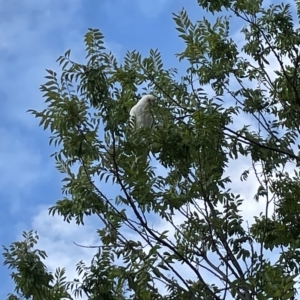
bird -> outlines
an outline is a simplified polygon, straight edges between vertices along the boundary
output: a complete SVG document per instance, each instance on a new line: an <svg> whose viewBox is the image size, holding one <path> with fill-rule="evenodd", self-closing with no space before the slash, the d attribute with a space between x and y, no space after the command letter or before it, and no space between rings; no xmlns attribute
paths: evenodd
<svg viewBox="0 0 300 300"><path fill-rule="evenodd" d="M157 98L152 95L144 95L138 102L138 103L133 106L130 111L130 124L137 129L141 127L143 127L152 128L152 127L154 123L154 119L149 107L156 99Z"/></svg>

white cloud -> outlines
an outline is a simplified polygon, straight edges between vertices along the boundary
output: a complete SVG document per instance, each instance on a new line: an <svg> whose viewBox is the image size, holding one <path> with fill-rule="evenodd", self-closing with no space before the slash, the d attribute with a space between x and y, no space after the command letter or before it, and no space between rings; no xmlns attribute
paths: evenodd
<svg viewBox="0 0 300 300"><path fill-rule="evenodd" d="M49 172L49 164L44 165L42 166L42 155L39 149L33 148L33 139L29 137L22 137L18 131L13 129L8 130L0 127L0 134L2 142L0 145L0 154L1 158L0 163L0 171L2 175L0 179L0 187L5 200L9 203L10 209L15 212L19 210L22 203L22 199L31 192L36 183L40 180L46 177L47 171ZM44 172L40 172L42 168Z"/></svg>
<svg viewBox="0 0 300 300"><path fill-rule="evenodd" d="M25 113L27 109L34 107L36 108L41 107L41 94L39 91L39 86L43 81L43 77L45 73L44 69L52 67L56 59L66 47L79 42L83 39L81 34L78 30L71 27L72 21L75 18L81 2L77 0L71 2L55 0L56 1L13 1L8 2L6 1L0 1L0 13L2 25L0 31L0 48L1 58L0 59L2 67L0 71L0 90L6 94L4 95L6 109L11 115L28 125L32 122L33 118ZM81 19L77 18L78 26Z"/></svg>
<svg viewBox="0 0 300 300"><path fill-rule="evenodd" d="M46 162L45 158L49 155L49 151L44 151L47 141L46 139L41 146L39 138L42 133L42 129L38 127L38 121L30 114L25 112L31 108L40 110L44 105L39 87L44 80L45 68L56 68L55 60L65 46L75 45L83 40L82 33L70 26L80 6L80 1L62 1L58 0L50 1L0 1L0 16L2 25L0 29L0 92L2 104L0 114L1 121L0 128L1 143L0 148L1 160L0 167L2 176L0 180L0 185L5 193L5 201L9 202L9 208L16 213L21 207L25 197L29 195L38 180L45 179L54 168L52 159ZM10 189L4 189L5 186L10 186ZM81 42L83 53L84 46ZM81 21L78 19L78 26Z"/></svg>
<svg viewBox="0 0 300 300"><path fill-rule="evenodd" d="M167 9L168 6L172 4L172 1L168 0L158 0L154 1L148 0L141 1L137 0L132 1L130 0L125 0L120 3L116 1L104 1L102 4L106 11L115 15L123 15L124 17L121 24L128 25L131 19L127 18L128 12L135 13L139 13L148 19L153 19L160 15L163 11Z"/></svg>
<svg viewBox="0 0 300 300"><path fill-rule="evenodd" d="M135 2L136 4L144 15L149 18L153 18L160 14L162 11L166 9L166 7L172 2L169 0L158 0L154 1L148 0L142 1L136 0Z"/></svg>
<svg viewBox="0 0 300 300"><path fill-rule="evenodd" d="M71 2L67 1L61 1L57 0L51 1L48 0L44 1L28 1L28 0L20 2L15 0L10 1L0 1L0 14L2 17L3 26L1 27L0 36L2 41L4 40L3 45L1 42L2 49L8 49L10 52L15 50L22 56L22 49L30 47L33 52L37 51L44 46L41 42L44 40L48 40L56 36L51 36L51 31L53 35L53 30L65 28L71 24L71 22L80 6L80 1L76 0ZM73 31L71 27L70 29L71 33ZM80 22L80 19L76 20Z"/></svg>

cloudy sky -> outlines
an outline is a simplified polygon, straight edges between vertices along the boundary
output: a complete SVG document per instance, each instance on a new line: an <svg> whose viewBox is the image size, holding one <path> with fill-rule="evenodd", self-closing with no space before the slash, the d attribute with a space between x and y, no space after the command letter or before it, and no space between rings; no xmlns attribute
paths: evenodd
<svg viewBox="0 0 300 300"><path fill-rule="evenodd" d="M83 37L89 27L99 29L105 36L106 45L118 58L122 58L127 50L137 50L143 54L147 54L150 48L158 48L161 52L166 67L178 67L178 62L174 54L183 49L183 43L177 36L171 12L176 13L184 6L193 20L202 18L203 12L197 5L197 1L167 0L71 0L0 0L0 123L0 170L1 174L0 181L0 244L8 246L12 242L20 239L23 230L37 230L41 238L39 247L47 251L49 257L47 263L51 269L61 265L67 267L69 274L73 274L76 263L81 259L90 259L94 250L79 249L71 243L75 241L80 244L90 245L97 244L95 232L97 221L91 219L83 228L73 224L66 224L58 217L49 217L46 209L61 197L61 178L54 166L54 160L48 156L54 151L48 145L49 134L38 127L38 121L25 111L29 109L40 109L44 106L39 87L44 81L45 69L57 70L56 58L68 49L72 49L72 58L83 61L84 53ZM7 268L0 266L1 285L0 290L0 299L5 299L7 292L14 292ZM251 202L247 208L255 215L259 208ZM239 28L239 24L234 24L233 28ZM233 32L238 39L238 31ZM1 266L4 258L0 256ZM254 201L252 195L248 201Z"/></svg>

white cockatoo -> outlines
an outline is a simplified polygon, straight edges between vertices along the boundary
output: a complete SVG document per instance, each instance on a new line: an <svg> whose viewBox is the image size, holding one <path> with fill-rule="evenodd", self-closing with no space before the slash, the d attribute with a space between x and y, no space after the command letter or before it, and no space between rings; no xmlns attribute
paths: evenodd
<svg viewBox="0 0 300 300"><path fill-rule="evenodd" d="M141 127L146 127L150 128L152 127L154 123L154 119L152 114L150 110L150 106L152 102L156 100L156 99L157 98L152 95L144 95L138 102L138 103L133 106L130 111L130 123L137 129Z"/></svg>

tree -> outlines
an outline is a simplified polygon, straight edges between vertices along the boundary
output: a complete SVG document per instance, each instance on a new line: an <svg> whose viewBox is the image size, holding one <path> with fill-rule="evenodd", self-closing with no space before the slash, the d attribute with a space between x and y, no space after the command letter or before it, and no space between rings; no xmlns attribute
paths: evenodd
<svg viewBox="0 0 300 300"><path fill-rule="evenodd" d="M66 278L64 269L57 269L54 276L47 269L42 260L46 258L47 256L46 252L36 249L32 250L39 237L31 231L27 233L23 232L24 241L12 243L9 248L4 247L4 252L3 254L5 259L4 264L17 271L12 273L11 276L16 285L15 290L18 296L11 294L8 295L8 300L28 299L30 298L34 300L41 299L48 299L50 300L63 299L68 299L68 293L64 287Z"/></svg>
<svg viewBox="0 0 300 300"><path fill-rule="evenodd" d="M150 57L143 58L137 51L127 52L122 65L103 46L103 36L98 29L90 29L85 36L87 60L84 65L71 60L69 50L57 60L62 67L62 76L48 69L45 83L41 87L48 108L41 111L30 110L51 133L50 140L58 149L54 156L58 170L65 175L62 191L65 196L49 209L50 215L59 214L68 222L74 218L79 225L91 214L98 216L104 226L98 230L99 242L98 265L94 268L93 281L89 278L81 289L91 299L100 299L99 292L110 291L112 299L260 299L293 299L296 295L300 263L299 240L299 157L296 147L300 132L300 92L299 53L300 35L293 18L291 4L270 5L266 9L259 0L216 1L198 0L199 6L216 17L213 24L205 18L193 23L184 9L173 16L178 31L185 44L185 50L176 56L188 65L184 74L178 74L177 69L164 69L159 50L150 50ZM156 120L155 129L143 128L134 131L128 124L129 110L144 92L154 95L159 99L152 109ZM249 179L254 174L257 181L256 201L265 201L265 211L255 218L254 224L246 227L241 209L245 201L257 206L253 199L242 199L238 192L233 192L229 186ZM243 173L228 177L231 161L244 158L249 162ZM244 40L243 45L238 45L231 36L230 20L239 22ZM109 200L98 185L100 184L114 184L117 196ZM145 151L154 154L160 166L159 171L154 167L150 158L144 159ZM275 263L269 259L272 249L279 249ZM183 277L181 270L189 270L190 278ZM296 1L297 16L300 17L300 1ZM119 266L113 262L115 257L124 260ZM158 288L158 283L165 284L165 292ZM236 122L244 119L246 123L239 127ZM165 167L167 175L162 175L160 169ZM132 233L136 235L136 240L129 240ZM213 95L207 92L209 86L213 89ZM153 227L154 221L161 226Z"/></svg>

